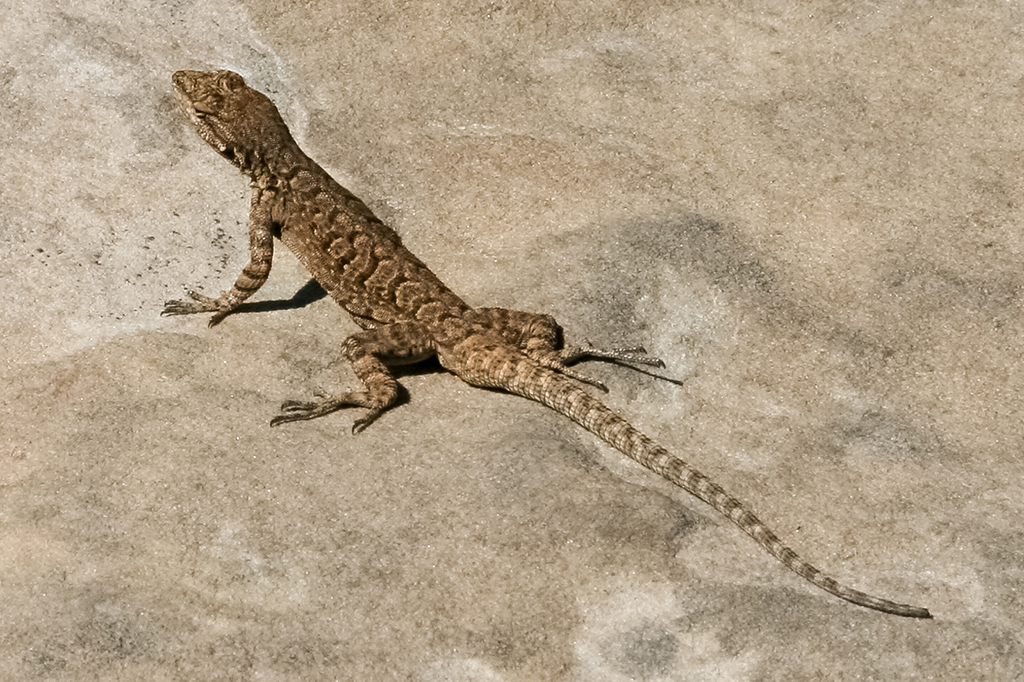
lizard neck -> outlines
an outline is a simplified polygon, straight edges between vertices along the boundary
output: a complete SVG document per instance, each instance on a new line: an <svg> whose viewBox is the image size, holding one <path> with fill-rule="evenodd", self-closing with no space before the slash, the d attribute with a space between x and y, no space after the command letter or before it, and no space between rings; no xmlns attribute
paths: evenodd
<svg viewBox="0 0 1024 682"><path fill-rule="evenodd" d="M273 150L270 154L264 155L259 152L250 153L238 164L243 173L251 178L253 186L263 189L282 188L303 169L310 169L313 165L310 159L296 147L292 149Z"/></svg>
<svg viewBox="0 0 1024 682"><path fill-rule="evenodd" d="M317 166L301 149L294 140L286 127L282 124L275 128L272 134L267 134L264 143L253 149L237 148L233 150L233 157L229 159L246 175L251 179L254 186L264 189L284 186L303 169L309 170Z"/></svg>

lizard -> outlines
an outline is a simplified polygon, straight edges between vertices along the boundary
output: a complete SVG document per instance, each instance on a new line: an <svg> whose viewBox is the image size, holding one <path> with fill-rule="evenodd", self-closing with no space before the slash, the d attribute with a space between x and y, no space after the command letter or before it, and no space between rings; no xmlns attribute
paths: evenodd
<svg viewBox="0 0 1024 682"><path fill-rule="evenodd" d="M216 326L262 286L270 274L275 238L289 247L327 293L345 309L362 330L347 337L341 351L364 389L331 396L318 392L313 400L286 400L270 425L317 418L344 408L357 407L367 411L352 424L353 434L363 430L399 401L399 385L389 368L435 357L442 367L471 385L501 390L539 402L570 419L619 451L693 495L725 516L789 569L817 587L853 604L909 618L932 618L928 609L894 602L844 586L802 559L739 501L693 467L660 446L582 387L585 383L607 392L606 386L578 372L572 365L584 359L601 359L626 365L665 366L641 347L606 350L567 343L562 329L551 315L469 306L403 245L399 236L299 148L274 103L233 71L177 71L172 78L177 99L199 136L250 179L252 194L249 221L249 261L231 288L214 298L186 288L189 300L167 300L161 315L212 313L208 326Z"/></svg>

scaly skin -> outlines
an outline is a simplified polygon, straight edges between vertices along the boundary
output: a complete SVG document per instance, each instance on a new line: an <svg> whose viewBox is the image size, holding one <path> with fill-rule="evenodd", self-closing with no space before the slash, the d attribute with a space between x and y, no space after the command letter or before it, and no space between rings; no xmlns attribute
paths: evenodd
<svg viewBox="0 0 1024 682"><path fill-rule="evenodd" d="M565 345L560 327L551 316L492 308L472 309L440 281L359 199L342 187L296 145L274 104L264 95L248 87L241 76L229 71L212 72L179 71L172 77L180 102L201 137L251 179L250 261L230 290L213 299L189 290L190 301L167 301L163 315L211 313L210 326L216 325L263 285L271 269L275 236L296 254L320 284L364 330L347 338L342 347L364 389L309 401L287 401L270 425L316 418L346 407L362 407L368 411L353 424L353 432L364 428L397 402L398 385L387 366L417 362L436 355L442 366L472 385L496 388L537 401L577 422L615 448L717 509L791 570L818 587L855 604L905 617L930 618L928 610L882 599L842 586L800 558L738 501L685 462L667 452L579 386L579 381L605 388L568 367L580 359L593 358L663 367L663 362L647 356L642 348L606 350Z"/></svg>

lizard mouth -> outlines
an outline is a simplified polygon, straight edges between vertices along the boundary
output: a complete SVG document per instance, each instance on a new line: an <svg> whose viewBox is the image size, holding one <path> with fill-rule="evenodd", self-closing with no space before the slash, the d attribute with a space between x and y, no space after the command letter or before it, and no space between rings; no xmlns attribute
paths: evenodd
<svg viewBox="0 0 1024 682"><path fill-rule="evenodd" d="M205 114L197 112L193 107L187 107L186 111L193 125L200 137L227 159L233 161L235 157L234 150L217 134L216 129L205 120Z"/></svg>
<svg viewBox="0 0 1024 682"><path fill-rule="evenodd" d="M231 163L236 163L236 156L234 148L218 135L214 126L207 121L207 116L214 112L206 111L188 99L186 95L179 90L180 99L182 108L200 137Z"/></svg>
<svg viewBox="0 0 1024 682"><path fill-rule="evenodd" d="M190 72L179 71L173 75L172 80L180 107L187 116L202 139L216 149L220 154L233 163L236 159L234 149L227 144L217 132L215 127L207 118L215 118L217 113L215 109L196 99L197 82Z"/></svg>

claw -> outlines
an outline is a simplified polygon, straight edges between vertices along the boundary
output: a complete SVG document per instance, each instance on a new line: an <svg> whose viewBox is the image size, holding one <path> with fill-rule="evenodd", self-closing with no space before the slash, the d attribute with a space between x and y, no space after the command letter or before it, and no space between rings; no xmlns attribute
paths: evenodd
<svg viewBox="0 0 1024 682"><path fill-rule="evenodd" d="M272 418L270 422L270 427L274 427L282 423L292 421L294 420L283 415L279 415Z"/></svg>
<svg viewBox="0 0 1024 682"><path fill-rule="evenodd" d="M186 294L193 301L170 300L165 302L164 308L161 312L161 316L182 315L210 312L214 313L208 323L209 328L215 326L219 323L235 309L221 298L211 298L190 289L186 289Z"/></svg>
<svg viewBox="0 0 1024 682"><path fill-rule="evenodd" d="M316 403L306 402L291 400L287 400L282 403L280 409L284 412L292 412L313 409L316 405Z"/></svg>
<svg viewBox="0 0 1024 682"><path fill-rule="evenodd" d="M165 305L160 314L162 316L167 316L184 314L185 313L181 310L182 302L175 300L165 301Z"/></svg>
<svg viewBox="0 0 1024 682"><path fill-rule="evenodd" d="M557 371L566 376L596 388L605 393L609 393L608 387L601 381L577 372L570 368L563 365L563 366L557 368Z"/></svg>
<svg viewBox="0 0 1024 682"><path fill-rule="evenodd" d="M344 394L338 397L331 397L321 390L316 390L315 395L321 400L309 401L286 400L280 406L281 413L271 419L270 425L275 426L287 422L309 420L321 417L347 407L370 407L369 412L364 416L356 420L353 426L353 434L364 429L386 410L382 407L371 407L356 394Z"/></svg>
<svg viewBox="0 0 1024 682"><path fill-rule="evenodd" d="M566 363L571 363L587 357L605 359L622 363L636 364L664 368L665 364L661 359L648 356L645 348L641 346L604 350L594 347L587 341L584 345L575 348L571 347L562 350L562 360Z"/></svg>
<svg viewBox="0 0 1024 682"><path fill-rule="evenodd" d="M208 327L211 328L218 324L226 317L230 314L231 310L225 310L216 313L212 315L208 322Z"/></svg>
<svg viewBox="0 0 1024 682"><path fill-rule="evenodd" d="M363 431L379 417L383 413L383 409L375 408L370 410L367 414L360 418L355 420L352 426L352 431L353 435L357 434Z"/></svg>
<svg viewBox="0 0 1024 682"><path fill-rule="evenodd" d="M272 427L280 424L293 421L308 420L327 413L328 412L318 412L317 408L322 404L318 403L305 403L294 401L288 401L282 404L281 409L282 413L272 418L270 425Z"/></svg>

